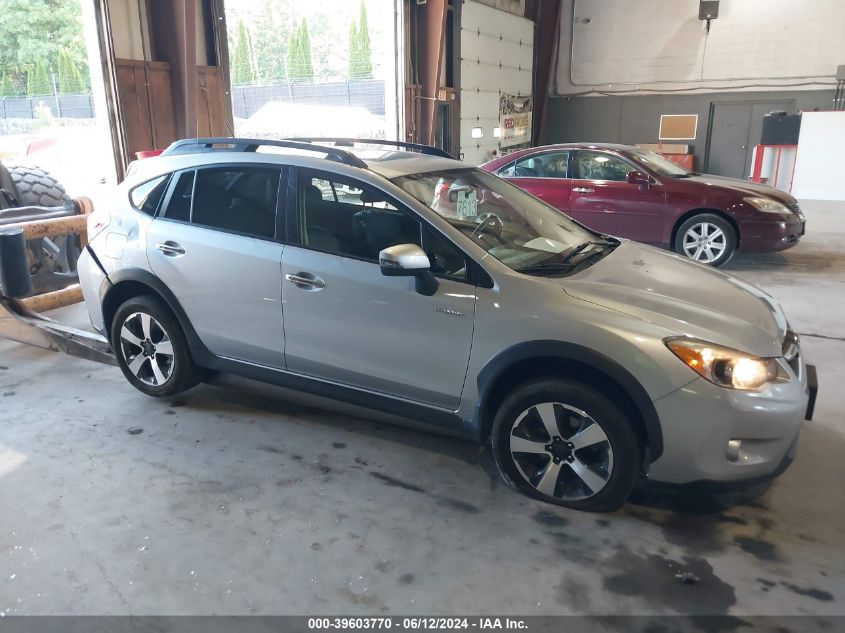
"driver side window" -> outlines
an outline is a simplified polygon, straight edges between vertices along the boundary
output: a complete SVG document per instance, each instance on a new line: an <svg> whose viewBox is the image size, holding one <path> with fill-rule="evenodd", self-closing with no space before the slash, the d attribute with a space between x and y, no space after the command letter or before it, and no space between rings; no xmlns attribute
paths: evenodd
<svg viewBox="0 0 845 633"><path fill-rule="evenodd" d="M380 250L401 244L416 244L425 250L431 262L431 271L434 275L460 280L467 280L467 265L463 253L409 211L398 206L382 192L363 183L337 176L318 172L302 170L299 174L298 183L299 232L301 245L306 248L378 264Z"/></svg>
<svg viewBox="0 0 845 633"><path fill-rule="evenodd" d="M575 162L575 178L580 179L614 181L626 181L627 173L635 169L623 160L611 154L603 152L578 151Z"/></svg>
<svg viewBox="0 0 845 633"><path fill-rule="evenodd" d="M363 183L317 172L301 171L298 180L299 235L302 246L338 255L377 263L379 253L382 249L400 244L411 243L420 245L420 222L392 204L383 193Z"/></svg>

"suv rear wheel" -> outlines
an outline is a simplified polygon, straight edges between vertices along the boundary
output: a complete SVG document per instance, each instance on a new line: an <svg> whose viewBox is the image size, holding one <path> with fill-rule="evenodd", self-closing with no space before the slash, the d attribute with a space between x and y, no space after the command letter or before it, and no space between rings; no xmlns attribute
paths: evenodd
<svg viewBox="0 0 845 633"><path fill-rule="evenodd" d="M673 246L675 252L695 261L717 267L722 266L730 260L735 252L737 240L736 233L730 223L718 215L711 213L702 213L693 216L684 221L678 229Z"/></svg>
<svg viewBox="0 0 845 633"><path fill-rule="evenodd" d="M506 482L530 496L550 503L587 511L612 511L622 506L630 494L641 468L641 447L628 419L614 403L590 385L569 380L547 379L517 387L501 404L494 421L491 440L496 462Z"/></svg>
<svg viewBox="0 0 845 633"><path fill-rule="evenodd" d="M161 397L176 395L196 385L199 381L199 374L192 360L185 337L181 328L169 309L159 299L143 295L129 299L118 308L112 323L111 340L121 369L129 382L140 391L150 396Z"/></svg>

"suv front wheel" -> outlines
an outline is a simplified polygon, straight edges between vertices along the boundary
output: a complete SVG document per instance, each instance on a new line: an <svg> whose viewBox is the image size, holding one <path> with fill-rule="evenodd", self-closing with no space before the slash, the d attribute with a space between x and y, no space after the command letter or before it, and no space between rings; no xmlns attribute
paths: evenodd
<svg viewBox="0 0 845 633"><path fill-rule="evenodd" d="M150 396L161 397L176 395L196 385L199 381L199 374L192 360L185 337L181 328L169 309L159 299L145 295L130 298L118 308L112 323L111 339L120 367L128 381L140 391Z"/></svg>
<svg viewBox="0 0 845 633"><path fill-rule="evenodd" d="M551 503L581 510L607 512L620 508L629 496L641 469L642 449L629 421L616 404L590 385L574 381L547 379L523 385L514 390L502 403L494 420L491 441L496 462L506 482L532 497Z"/></svg>

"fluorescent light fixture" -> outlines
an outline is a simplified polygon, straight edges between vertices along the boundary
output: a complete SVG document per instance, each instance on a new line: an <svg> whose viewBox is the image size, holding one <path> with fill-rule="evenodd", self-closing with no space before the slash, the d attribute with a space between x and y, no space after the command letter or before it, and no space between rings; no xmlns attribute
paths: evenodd
<svg viewBox="0 0 845 633"><path fill-rule="evenodd" d="M481 138L484 136L484 132L482 127L473 127L471 131L471 137L475 139Z"/></svg>
<svg viewBox="0 0 845 633"><path fill-rule="evenodd" d="M499 127L494 127L493 130L493 137L496 138L500 138L501 136L501 128Z"/></svg>

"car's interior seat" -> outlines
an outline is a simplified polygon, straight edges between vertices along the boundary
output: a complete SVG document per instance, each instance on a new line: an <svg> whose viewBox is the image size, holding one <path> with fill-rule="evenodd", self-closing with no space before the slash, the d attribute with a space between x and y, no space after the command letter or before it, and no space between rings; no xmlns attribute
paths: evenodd
<svg viewBox="0 0 845 633"><path fill-rule="evenodd" d="M196 199L194 205L194 223L258 236L271 237L275 236L275 202L279 181L278 177L272 178L263 173L230 175L224 173L221 177L209 178L203 187L197 187Z"/></svg>
<svg viewBox="0 0 845 633"><path fill-rule="evenodd" d="M543 164L542 160L535 158L530 158L528 161L528 166L538 177L542 177L544 175Z"/></svg>
<svg viewBox="0 0 845 633"><path fill-rule="evenodd" d="M530 167L516 166L513 174L517 177L539 177L536 169Z"/></svg>
<svg viewBox="0 0 845 633"><path fill-rule="evenodd" d="M305 223L303 241L305 245L320 250L335 252L341 252L341 241L332 231L322 225L331 211L323 199L321 190L313 184L309 184L304 187L303 194L304 213Z"/></svg>
<svg viewBox="0 0 845 633"><path fill-rule="evenodd" d="M416 233L407 224L416 224L397 210L369 206L385 201L384 197L375 192L364 190L361 194L361 201L364 208L353 217L355 240L358 256L376 260L382 249L405 243L419 243L419 228L417 224Z"/></svg>

